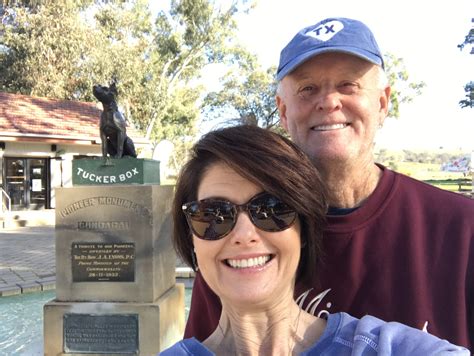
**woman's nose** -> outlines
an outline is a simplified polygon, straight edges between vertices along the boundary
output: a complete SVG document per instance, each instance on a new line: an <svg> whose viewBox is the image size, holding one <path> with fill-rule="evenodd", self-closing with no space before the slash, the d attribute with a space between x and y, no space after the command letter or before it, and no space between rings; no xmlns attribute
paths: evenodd
<svg viewBox="0 0 474 356"><path fill-rule="evenodd" d="M260 239L259 230L252 222L247 212L239 212L237 217L237 221L230 235L230 239L231 243L241 245L256 243Z"/></svg>

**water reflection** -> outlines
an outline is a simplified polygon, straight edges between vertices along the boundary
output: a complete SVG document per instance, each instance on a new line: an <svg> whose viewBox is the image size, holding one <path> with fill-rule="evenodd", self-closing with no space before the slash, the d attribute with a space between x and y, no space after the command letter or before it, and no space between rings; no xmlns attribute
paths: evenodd
<svg viewBox="0 0 474 356"><path fill-rule="evenodd" d="M50 291L7 297L0 297L0 355L15 355L24 354L31 346L43 343L43 305L49 301L55 298L55 290Z"/></svg>

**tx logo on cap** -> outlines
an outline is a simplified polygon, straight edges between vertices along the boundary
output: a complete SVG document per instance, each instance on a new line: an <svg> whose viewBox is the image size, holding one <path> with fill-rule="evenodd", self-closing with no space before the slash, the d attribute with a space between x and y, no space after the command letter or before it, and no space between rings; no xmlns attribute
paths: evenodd
<svg viewBox="0 0 474 356"><path fill-rule="evenodd" d="M314 29L310 31L307 32L306 35L310 36L324 42L329 40L336 34L341 31L344 27L343 23L339 21L335 20L333 20L320 25Z"/></svg>

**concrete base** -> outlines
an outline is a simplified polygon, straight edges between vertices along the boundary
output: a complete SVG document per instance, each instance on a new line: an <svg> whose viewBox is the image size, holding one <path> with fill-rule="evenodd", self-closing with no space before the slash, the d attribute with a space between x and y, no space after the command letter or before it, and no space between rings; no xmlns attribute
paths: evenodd
<svg viewBox="0 0 474 356"><path fill-rule="evenodd" d="M49 356L67 355L86 356L92 356L155 355L164 349L169 347L182 338L185 324L184 307L184 285L178 284L169 290L154 303L122 303L92 302L61 302L51 301L44 306L44 355ZM129 336L129 332L123 332L127 327L122 326L113 332L108 331L104 337L104 328L93 328L90 324L78 326L74 331L74 338L76 347L70 348L71 344L65 341L65 315L68 317L85 315L91 318L98 317L130 316L138 318L138 349L135 353L130 351L117 353L117 349L110 353L103 349L105 343L115 346ZM94 349L94 345L90 340L94 340L97 345L101 344L101 350ZM83 350L89 348L88 352Z"/></svg>

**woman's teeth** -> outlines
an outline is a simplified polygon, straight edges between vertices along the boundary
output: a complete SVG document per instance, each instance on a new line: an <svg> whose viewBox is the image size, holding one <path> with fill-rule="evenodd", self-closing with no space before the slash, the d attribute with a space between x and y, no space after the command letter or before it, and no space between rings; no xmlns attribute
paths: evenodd
<svg viewBox="0 0 474 356"><path fill-rule="evenodd" d="M246 259L234 260L236 259L228 259L226 260L229 266L230 266L234 268L244 268L257 267L265 265L270 259L270 255L265 255L267 256L262 256L254 258Z"/></svg>

